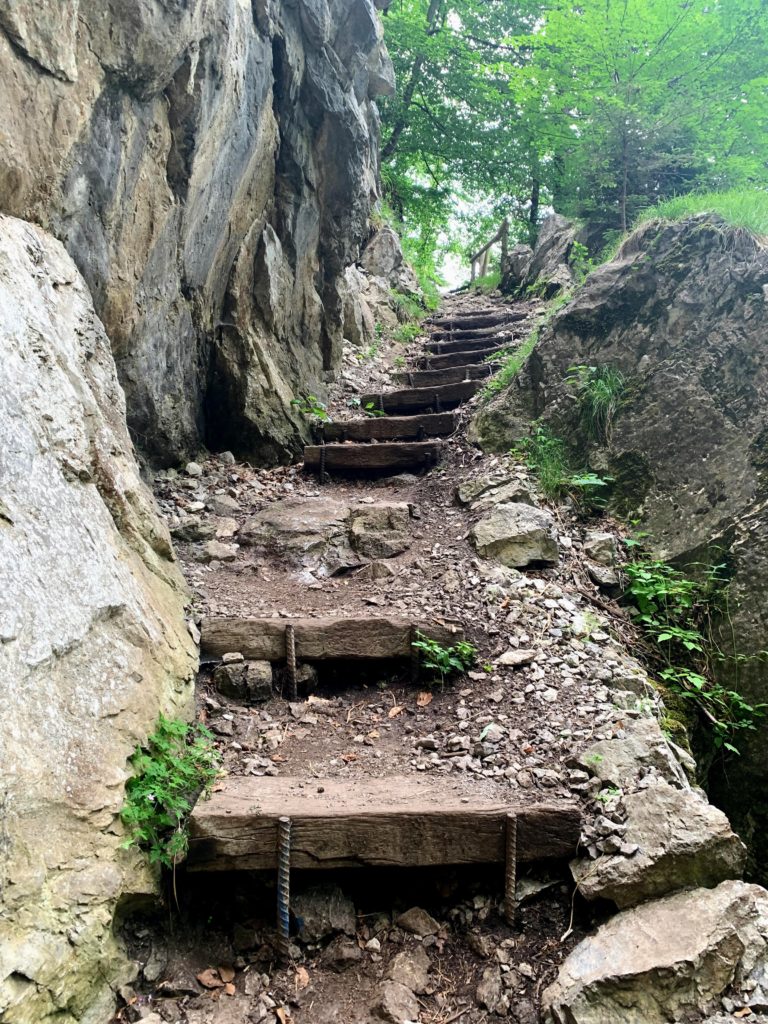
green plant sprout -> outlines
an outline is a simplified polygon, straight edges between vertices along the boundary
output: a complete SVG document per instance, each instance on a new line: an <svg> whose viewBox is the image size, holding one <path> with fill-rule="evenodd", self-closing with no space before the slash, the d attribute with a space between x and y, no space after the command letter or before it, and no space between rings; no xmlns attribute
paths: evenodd
<svg viewBox="0 0 768 1024"><path fill-rule="evenodd" d="M330 422L331 418L327 411L325 404L312 394L308 394L298 398L291 399L290 405L294 407L303 415L309 418L316 419L322 422Z"/></svg>
<svg viewBox="0 0 768 1024"><path fill-rule="evenodd" d="M417 638L411 646L419 652L422 665L429 670L437 673L440 677L441 686L445 684L445 679L452 674L466 671L475 663L477 652L476 648L470 643L465 641L459 641L453 646L447 647L417 631Z"/></svg>

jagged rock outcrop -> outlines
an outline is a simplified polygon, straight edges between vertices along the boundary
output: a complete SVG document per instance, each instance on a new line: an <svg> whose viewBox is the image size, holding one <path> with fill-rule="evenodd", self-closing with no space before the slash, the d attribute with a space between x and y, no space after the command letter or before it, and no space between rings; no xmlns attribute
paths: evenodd
<svg viewBox="0 0 768 1024"><path fill-rule="evenodd" d="M598 929L597 933L582 941L565 961L555 982L543 994L546 1024L658 1024L700 1018L700 1013L719 1008L720 998L730 990L739 998L739 1005L748 1005L758 982L764 978L768 959L768 894L762 888L728 880L712 890L693 889L622 912Z"/></svg>
<svg viewBox="0 0 768 1024"><path fill-rule="evenodd" d="M113 1005L112 987L126 981L126 965L111 930L116 905L129 894L152 891L153 881L139 855L119 849L123 832L118 819L132 752L153 727L159 711L190 712L196 653L184 621L185 588L165 528L156 516L151 496L140 479L125 421L125 403L106 334L94 311L87 287L61 244L38 228L13 218L0 217L0 346L3 355L0 394L0 674L0 1018L9 1024L90 1024L108 1019ZM35 52L63 77L73 71L61 50L68 40L63 27Z"/></svg>
<svg viewBox="0 0 768 1024"><path fill-rule="evenodd" d="M574 244L577 239L577 228L560 214L553 213L542 222L535 246L518 245L511 249L502 268L501 290L505 293L521 295L536 294L548 299L562 291L570 289L576 284Z"/></svg>
<svg viewBox="0 0 768 1024"><path fill-rule="evenodd" d="M730 580L727 614L722 626L721 646L725 654L741 656L716 665L721 678L755 704L766 700L768 672L763 656L768 625L768 373L768 250L747 231L731 228L715 216L703 215L678 223L646 223L625 242L614 259L597 270L543 330L535 350L512 387L477 415L473 434L486 447L506 451L538 417L572 445L578 458L602 475L613 478L613 502L625 511L632 511L656 556L682 563L724 563ZM613 367L624 375L627 385L608 438L595 441L586 430L568 371L574 365ZM760 732L730 774L750 770L761 780L768 769L764 733ZM733 808L734 785L723 797Z"/></svg>
<svg viewBox="0 0 768 1024"><path fill-rule="evenodd" d="M341 355L344 268L357 258L377 189L378 119L373 97L395 88L373 0L199 0L131 4L77 0L64 6L21 2L0 4L0 211L39 223L63 241L86 280L113 347L134 439L156 462L171 463L206 442L271 462L297 454L306 424L289 403L297 388L316 392Z"/></svg>

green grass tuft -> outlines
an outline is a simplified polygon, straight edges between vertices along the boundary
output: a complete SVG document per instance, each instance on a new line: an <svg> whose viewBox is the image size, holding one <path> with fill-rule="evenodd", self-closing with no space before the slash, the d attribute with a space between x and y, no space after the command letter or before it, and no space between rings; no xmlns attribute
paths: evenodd
<svg viewBox="0 0 768 1024"><path fill-rule="evenodd" d="M506 389L511 383L535 348L540 333L539 329L535 329L523 342L520 346L504 358L503 364L499 371L493 376L485 387L482 395L483 399L487 400Z"/></svg>
<svg viewBox="0 0 768 1024"><path fill-rule="evenodd" d="M614 418L626 395L627 383L623 373L611 366L594 366L578 365L570 368L566 382L574 386L577 394L582 423L587 434L593 440L600 443L609 443Z"/></svg>
<svg viewBox="0 0 768 1024"><path fill-rule="evenodd" d="M768 190L752 189L733 189L719 192L693 193L672 198L642 212L636 221L635 227L655 219L677 221L702 213L714 213L720 215L729 224L734 227L747 229L757 236L763 238L768 237Z"/></svg>
<svg viewBox="0 0 768 1024"><path fill-rule="evenodd" d="M499 288L501 281L501 271L497 269L475 279L470 285L470 290L482 293L487 293L495 290Z"/></svg>

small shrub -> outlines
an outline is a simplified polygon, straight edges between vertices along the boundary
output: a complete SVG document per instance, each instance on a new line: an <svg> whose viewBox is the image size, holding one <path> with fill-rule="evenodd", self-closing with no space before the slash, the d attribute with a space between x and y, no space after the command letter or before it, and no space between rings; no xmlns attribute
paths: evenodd
<svg viewBox="0 0 768 1024"><path fill-rule="evenodd" d="M200 793L208 794L218 774L220 759L209 731L199 723L191 724L160 715L156 729L148 738L145 747L137 747L131 760L134 774L126 786L126 801L120 816L128 831L128 837L123 844L124 849L135 844L148 853L150 862L172 867L185 855L188 844L187 819L194 803Z"/></svg>
<svg viewBox="0 0 768 1024"><path fill-rule="evenodd" d="M610 484L610 480L588 471L576 472L571 465L565 444L545 426L538 426L530 436L521 440L512 453L522 458L536 474L543 492L553 502L569 494L578 502L588 509L600 508L606 503L599 493Z"/></svg>
<svg viewBox="0 0 768 1024"><path fill-rule="evenodd" d="M309 394L301 397L291 400L290 404L297 409L300 413L308 418L315 419L324 422L330 422L331 418L324 403L319 400L315 395Z"/></svg>
<svg viewBox="0 0 768 1024"><path fill-rule="evenodd" d="M498 268L486 274L476 278L470 285L470 289L477 292L486 293L497 290L501 282L501 273Z"/></svg>
<svg viewBox="0 0 768 1024"><path fill-rule="evenodd" d="M476 648L471 644L465 641L460 641L454 646L446 647L418 632L417 637L412 646L419 651L422 665L428 669L438 674L442 685L447 677L454 673L463 672L474 664L477 653Z"/></svg>
<svg viewBox="0 0 768 1024"><path fill-rule="evenodd" d="M419 336L422 332L421 326L416 323L407 323L401 325L393 331L392 337L396 342L405 344L409 343Z"/></svg>
<svg viewBox="0 0 768 1024"><path fill-rule="evenodd" d="M609 443L614 418L626 395L627 385L624 375L613 367L607 366L600 367L580 365L570 368L566 382L575 387L583 426L588 436L596 442Z"/></svg>

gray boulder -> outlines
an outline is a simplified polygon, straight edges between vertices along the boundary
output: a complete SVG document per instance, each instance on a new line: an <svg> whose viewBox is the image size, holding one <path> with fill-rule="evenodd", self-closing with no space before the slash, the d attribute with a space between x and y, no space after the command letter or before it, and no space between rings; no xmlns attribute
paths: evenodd
<svg viewBox="0 0 768 1024"><path fill-rule="evenodd" d="M655 718L644 717L625 721L623 735L593 743L569 762L573 767L588 771L606 785L614 786L628 792L636 787L637 779L652 772L671 784L684 788L688 787L687 777L671 745L667 740Z"/></svg>
<svg viewBox="0 0 768 1024"><path fill-rule="evenodd" d="M471 539L480 556L496 559L506 566L514 568L522 568L538 564L546 565L557 563L559 555L554 518L549 512L523 504L513 503L503 503L492 508L491 512L472 527Z"/></svg>
<svg viewBox="0 0 768 1024"><path fill-rule="evenodd" d="M618 914L579 944L563 963L556 980L542 995L546 1024L669 1024L695 1014L712 1012L729 989L748 985L753 972L759 973L766 967L768 927L768 894L763 888L738 881L725 881L714 889L695 889L649 902Z"/></svg>
<svg viewBox="0 0 768 1024"><path fill-rule="evenodd" d="M340 933L350 936L355 936L356 917L354 905L338 886L328 884L317 886L292 896L291 908L298 922L299 935L302 940L311 943L318 943Z"/></svg>
<svg viewBox="0 0 768 1024"><path fill-rule="evenodd" d="M252 703L264 702L270 699L272 695L273 672L271 663L263 661L241 661L220 665L215 669L212 677L213 683L218 692L227 697Z"/></svg>
<svg viewBox="0 0 768 1024"><path fill-rule="evenodd" d="M662 781L625 797L626 827L623 837L625 843L639 848L633 856L603 855L594 861L582 860L572 862L571 870L581 893L588 899L610 899L621 908L627 908L649 898L663 895L691 886L711 887L727 879L740 877L745 866L746 850L723 813L689 790L679 790Z"/></svg>
<svg viewBox="0 0 768 1024"><path fill-rule="evenodd" d="M360 264L369 275L375 278L383 278L390 287L398 291L415 294L419 293L420 288L413 272L405 259L399 238L392 228L385 226L377 231L366 245L360 257Z"/></svg>

